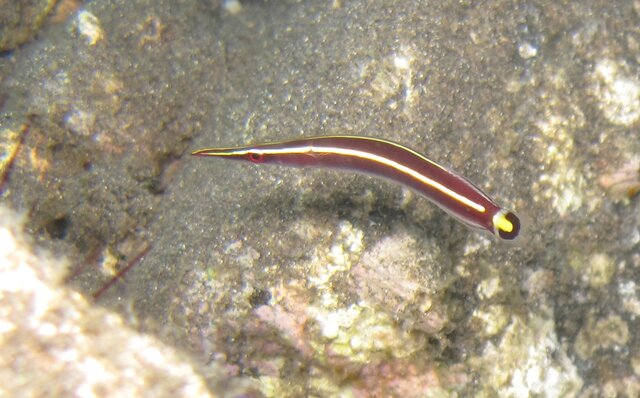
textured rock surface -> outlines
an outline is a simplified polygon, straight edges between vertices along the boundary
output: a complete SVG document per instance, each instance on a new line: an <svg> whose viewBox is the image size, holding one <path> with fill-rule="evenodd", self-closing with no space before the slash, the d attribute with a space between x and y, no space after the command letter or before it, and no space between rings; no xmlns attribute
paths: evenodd
<svg viewBox="0 0 640 398"><path fill-rule="evenodd" d="M37 255L22 233L22 219L5 208L0 206L0 395L15 397L39 396L114 397L212 397L205 382L185 356L151 336L140 334L126 326L120 316L94 306L78 293L61 284L66 264L41 250Z"/></svg>
<svg viewBox="0 0 640 398"><path fill-rule="evenodd" d="M373 1L115 1L88 2L65 22L49 26L38 39L0 58L0 141L13 161L1 201L25 214L27 231L42 245L86 267L69 282L89 296L147 247L151 249L126 277L101 296L100 303L123 314L129 324L190 355L209 391L233 393L234 381L255 383L254 395L277 396L556 397L637 396L640 384L640 345L635 332L640 326L640 278L638 189L640 37L633 29L640 15L640 1L553 1L423 2ZM416 195L385 182L347 173L261 167L184 156L190 149L320 134L357 134L379 136L407 144L469 177L498 201L523 216L523 239L517 245L503 245L468 229ZM220 384L221 373L231 381Z"/></svg>
<svg viewBox="0 0 640 398"><path fill-rule="evenodd" d="M22 44L36 35L36 34L41 27L46 17L56 4L56 0L0 0L0 52L11 50Z"/></svg>

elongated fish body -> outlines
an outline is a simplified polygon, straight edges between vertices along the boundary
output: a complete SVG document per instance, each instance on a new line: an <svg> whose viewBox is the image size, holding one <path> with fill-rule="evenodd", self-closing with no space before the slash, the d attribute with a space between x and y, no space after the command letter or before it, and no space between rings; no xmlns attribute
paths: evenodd
<svg viewBox="0 0 640 398"><path fill-rule="evenodd" d="M503 239L511 240L517 237L520 229L520 221L514 213L499 206L486 194L464 177L430 160L424 156L402 145L386 140L357 136L322 136L281 142L229 148L210 148L194 151L192 155L220 157L228 159L248 161L259 164L270 163L296 167L318 167L348 170L385 178L410 188L422 195L467 225L485 230Z"/></svg>

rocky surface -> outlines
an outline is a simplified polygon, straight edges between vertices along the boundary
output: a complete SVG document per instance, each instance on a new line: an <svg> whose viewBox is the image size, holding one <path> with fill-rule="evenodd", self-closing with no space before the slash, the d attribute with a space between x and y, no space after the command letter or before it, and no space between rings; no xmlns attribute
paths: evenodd
<svg viewBox="0 0 640 398"><path fill-rule="evenodd" d="M216 396L208 390L202 374L197 373L187 357L161 342L158 338L141 334L126 326L120 316L93 305L77 292L62 285L66 263L52 257L50 253L34 249L22 231L23 218L0 206L0 389L3 395L15 397L36 396L119 397L126 396L149 397L207 397ZM211 374L226 382L223 371L213 368Z"/></svg>
<svg viewBox="0 0 640 398"><path fill-rule="evenodd" d="M70 258L69 284L90 296L127 264L135 265L124 278L98 297L98 303L121 313L128 324L189 355L211 393L264 396L543 397L637 396L640 388L640 348L638 341L640 254L638 171L631 167L640 152L638 136L640 89L640 37L631 29L640 17L639 2L422 2L216 2L116 1L87 3L64 22L47 27L45 35L0 59L0 134L4 147L2 202L25 215L28 233L41 245ZM423 199L392 184L348 173L262 167L185 156L192 149L324 134L361 134L399 141L464 174L502 204L522 216L524 228L521 241L509 246L466 228ZM151 248L139 264L134 259Z"/></svg>

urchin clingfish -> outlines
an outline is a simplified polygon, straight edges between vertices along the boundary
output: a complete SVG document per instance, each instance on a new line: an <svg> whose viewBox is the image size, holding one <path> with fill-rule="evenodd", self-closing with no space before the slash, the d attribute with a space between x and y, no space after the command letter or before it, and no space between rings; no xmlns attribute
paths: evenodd
<svg viewBox="0 0 640 398"><path fill-rule="evenodd" d="M520 229L520 220L514 213L501 207L477 187L464 177L404 146L387 140L358 136L319 136L288 141L227 148L207 148L194 151L191 155L219 157L228 159L249 161L256 164L271 163L296 167L318 167L349 170L389 179L412 189L428 199L453 216L469 226L485 230L504 240L513 240L518 236Z"/></svg>

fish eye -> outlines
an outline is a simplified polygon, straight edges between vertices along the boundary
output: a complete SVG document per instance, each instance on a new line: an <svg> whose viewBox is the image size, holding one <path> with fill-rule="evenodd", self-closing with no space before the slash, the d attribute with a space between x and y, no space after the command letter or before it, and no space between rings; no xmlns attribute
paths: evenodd
<svg viewBox="0 0 640 398"><path fill-rule="evenodd" d="M494 229L497 235L502 239L509 240L513 240L518 236L520 229L520 220L513 212L507 211L502 210L496 214L493 218Z"/></svg>
<svg viewBox="0 0 640 398"><path fill-rule="evenodd" d="M248 155L249 160L254 163L262 163L264 160L264 154L255 152L250 152Z"/></svg>

